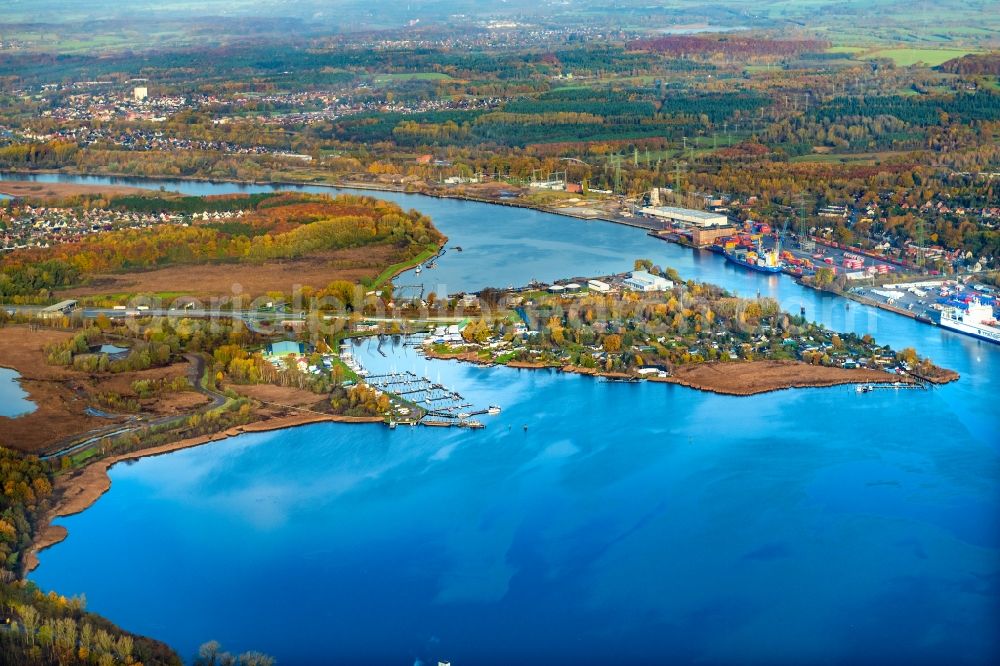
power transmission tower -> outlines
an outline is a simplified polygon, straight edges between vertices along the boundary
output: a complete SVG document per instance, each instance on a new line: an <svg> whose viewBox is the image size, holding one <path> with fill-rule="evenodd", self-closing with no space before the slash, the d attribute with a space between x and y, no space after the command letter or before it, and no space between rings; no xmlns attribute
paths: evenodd
<svg viewBox="0 0 1000 666"><path fill-rule="evenodd" d="M922 218L918 218L915 223L914 230L914 241L917 247L917 253L916 262L918 266L924 266L925 260L926 226L926 221Z"/></svg>
<svg viewBox="0 0 1000 666"><path fill-rule="evenodd" d="M810 236L810 232L808 220L806 212L807 201L806 196L803 194L798 197L797 203L799 210L799 245L801 249L809 251L815 249L815 243Z"/></svg>
<svg viewBox="0 0 1000 666"><path fill-rule="evenodd" d="M675 181L675 185L674 189L676 194L680 194L682 190L681 185L681 174L682 170L686 172L686 163L675 161L674 163Z"/></svg>

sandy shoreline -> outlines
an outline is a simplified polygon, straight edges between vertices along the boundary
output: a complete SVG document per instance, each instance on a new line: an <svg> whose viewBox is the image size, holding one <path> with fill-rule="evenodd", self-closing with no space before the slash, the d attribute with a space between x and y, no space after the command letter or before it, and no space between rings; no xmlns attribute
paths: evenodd
<svg viewBox="0 0 1000 666"><path fill-rule="evenodd" d="M69 534L65 527L51 524L54 519L79 513L93 505L112 486L108 472L113 466L121 462L160 455L219 441L242 434L272 431L323 422L352 423L384 423L383 417L356 417L310 413L273 418L231 428L217 433L190 438L167 444L117 455L96 461L79 471L56 479L55 487L60 493L59 501L45 515L31 546L25 555L25 574L38 567L38 555L41 551L62 541Z"/></svg>

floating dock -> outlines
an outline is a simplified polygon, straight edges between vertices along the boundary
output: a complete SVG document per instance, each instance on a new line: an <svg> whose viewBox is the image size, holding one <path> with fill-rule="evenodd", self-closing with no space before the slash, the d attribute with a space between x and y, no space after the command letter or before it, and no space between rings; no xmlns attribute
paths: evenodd
<svg viewBox="0 0 1000 666"><path fill-rule="evenodd" d="M443 385L409 371L401 371L367 376L364 381L370 386L380 391L394 396L418 410L417 421L424 425L435 427L447 427L454 426L476 428L484 427L480 422L467 420L469 416L488 413L487 409L465 413L472 405L457 392Z"/></svg>

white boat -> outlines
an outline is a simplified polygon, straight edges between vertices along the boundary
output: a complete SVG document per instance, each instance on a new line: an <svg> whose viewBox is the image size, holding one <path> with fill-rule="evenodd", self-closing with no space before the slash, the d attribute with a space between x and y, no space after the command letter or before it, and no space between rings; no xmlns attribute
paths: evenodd
<svg viewBox="0 0 1000 666"><path fill-rule="evenodd" d="M1000 345L1000 330L993 312L992 306L975 299L964 308L958 307L944 308L941 313L940 323L942 327L969 335L995 343Z"/></svg>
<svg viewBox="0 0 1000 666"><path fill-rule="evenodd" d="M501 408L496 405L492 405L488 407L487 413L494 416L501 413Z"/></svg>
<svg viewBox="0 0 1000 666"><path fill-rule="evenodd" d="M415 269L415 274L420 274L422 270L421 266L417 265Z"/></svg>

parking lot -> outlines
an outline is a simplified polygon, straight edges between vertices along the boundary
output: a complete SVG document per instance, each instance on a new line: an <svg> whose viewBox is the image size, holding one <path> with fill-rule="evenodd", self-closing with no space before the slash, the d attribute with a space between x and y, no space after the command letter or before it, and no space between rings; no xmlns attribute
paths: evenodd
<svg viewBox="0 0 1000 666"><path fill-rule="evenodd" d="M852 294L911 313L916 317L939 321L941 309L952 305L958 305L974 298L995 303L997 294L995 289L971 281L967 284L953 279L938 278L930 280L903 282L878 286L856 286L849 290Z"/></svg>

